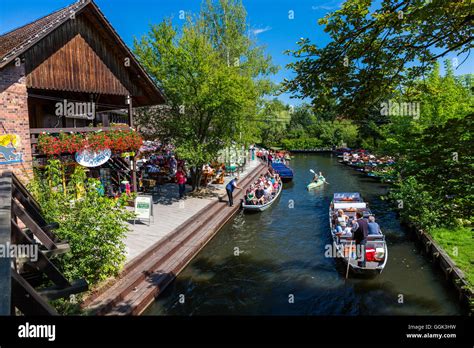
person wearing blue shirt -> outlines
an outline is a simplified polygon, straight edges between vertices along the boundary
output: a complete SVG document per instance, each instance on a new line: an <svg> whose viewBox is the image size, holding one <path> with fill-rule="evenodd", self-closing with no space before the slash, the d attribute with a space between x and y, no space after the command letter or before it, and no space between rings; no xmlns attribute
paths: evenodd
<svg viewBox="0 0 474 348"><path fill-rule="evenodd" d="M229 206L233 207L233 192L235 188L241 189L240 188L237 184L238 178L235 178L229 182L226 186L226 191L228 196Z"/></svg>
<svg viewBox="0 0 474 348"><path fill-rule="evenodd" d="M375 218L372 214L368 219L368 235L379 235L381 234L381 230L379 225L376 221L375 223Z"/></svg>

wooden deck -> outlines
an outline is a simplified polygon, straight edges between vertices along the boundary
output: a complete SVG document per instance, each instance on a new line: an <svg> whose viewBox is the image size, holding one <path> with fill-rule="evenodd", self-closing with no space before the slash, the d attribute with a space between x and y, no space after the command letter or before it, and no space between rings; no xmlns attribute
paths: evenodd
<svg viewBox="0 0 474 348"><path fill-rule="evenodd" d="M167 210L169 214L161 216L155 211L155 228L140 226L135 228L144 230L148 228L147 232L133 231L127 240L130 249L129 254L130 259L118 279L105 286L87 299L84 303L86 309L97 315L140 315L148 306L210 240L219 230L239 209L239 203L244 194L243 190L239 190L234 193L234 207L229 207L226 200L215 199L201 200L202 207L196 212L189 209L183 209L179 202L175 202L167 209L162 207L163 211ZM264 165L256 162L242 177L239 186L246 187L268 168ZM153 234L160 224L158 219L165 219L168 223L167 228L171 230L163 235L163 231ZM180 223L183 216L183 210L189 212L188 218L184 222ZM178 225L173 228L173 223ZM138 242L142 240L148 243ZM190 204L192 199L188 199Z"/></svg>

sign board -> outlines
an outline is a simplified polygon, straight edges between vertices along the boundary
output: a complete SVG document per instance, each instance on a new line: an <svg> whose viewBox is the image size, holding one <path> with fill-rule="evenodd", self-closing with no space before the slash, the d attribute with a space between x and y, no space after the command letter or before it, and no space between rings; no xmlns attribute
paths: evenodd
<svg viewBox="0 0 474 348"><path fill-rule="evenodd" d="M152 196L137 196L135 200L135 213L136 215L135 220L147 220L151 221L151 217L153 216L153 203Z"/></svg>
<svg viewBox="0 0 474 348"><path fill-rule="evenodd" d="M77 152L75 156L76 162L83 166L88 167L96 167L101 165L105 163L110 159L111 155L111 149L105 149L97 152L89 150L84 150Z"/></svg>
<svg viewBox="0 0 474 348"><path fill-rule="evenodd" d="M334 203L334 209L345 209L349 208L364 209L366 208L366 203L362 202L340 202L338 203Z"/></svg>

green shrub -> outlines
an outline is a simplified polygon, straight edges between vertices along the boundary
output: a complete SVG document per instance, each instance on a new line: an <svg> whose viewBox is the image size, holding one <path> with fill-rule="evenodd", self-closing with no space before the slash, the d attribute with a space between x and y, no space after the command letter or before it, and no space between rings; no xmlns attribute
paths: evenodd
<svg viewBox="0 0 474 348"><path fill-rule="evenodd" d="M117 274L123 266L125 259L125 248L124 239L128 230L127 221L133 218L133 214L125 208L127 197L116 200L101 195L99 191L100 181L87 178L83 167L76 166L68 182L66 178L65 167L58 159L48 160L46 170L42 173L37 172L33 181L29 184L29 188L41 207L47 222L59 222L59 228L54 231L60 239L68 240L71 250L67 253L54 260L68 279L84 278L92 285Z"/></svg>

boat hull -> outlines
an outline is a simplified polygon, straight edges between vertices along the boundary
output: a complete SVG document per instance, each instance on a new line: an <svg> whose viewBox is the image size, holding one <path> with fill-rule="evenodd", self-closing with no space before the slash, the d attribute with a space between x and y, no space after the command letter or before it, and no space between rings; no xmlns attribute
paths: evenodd
<svg viewBox="0 0 474 348"><path fill-rule="evenodd" d="M336 253L335 257L343 264L346 270L349 262L349 269L352 274L364 277L371 277L382 273L386 265L388 258L388 249L384 237L380 237L384 239L373 239L369 236L367 243L381 243L383 240L384 260L380 262L368 261L366 263L367 267L360 267L354 257L351 249L348 256L344 251L347 246L350 248L355 246L355 244L350 244L347 240L346 243L342 243L340 238L334 233L334 228L332 220L332 217L335 212L331 207L334 202L333 200L329 209L329 221L331 237L333 242L333 249Z"/></svg>
<svg viewBox="0 0 474 348"><path fill-rule="evenodd" d="M282 182L280 182L279 187L279 189L276 194L271 201L268 202L262 205L248 205L243 202L245 201L242 201L242 205L241 205L244 210L244 211L251 212L259 212L264 211L271 207L272 204L277 200L281 193L282 189Z"/></svg>
<svg viewBox="0 0 474 348"><path fill-rule="evenodd" d="M315 188L323 186L325 182L325 180L321 180L317 182L312 182L306 186L308 190L315 189Z"/></svg>

